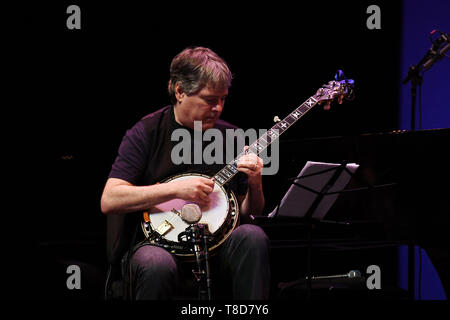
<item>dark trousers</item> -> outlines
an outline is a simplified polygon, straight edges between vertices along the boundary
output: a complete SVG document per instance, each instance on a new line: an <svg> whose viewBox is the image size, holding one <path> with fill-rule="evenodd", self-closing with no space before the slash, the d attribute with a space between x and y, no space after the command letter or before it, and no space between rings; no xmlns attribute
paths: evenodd
<svg viewBox="0 0 450 320"><path fill-rule="evenodd" d="M269 239L260 227L248 223L237 227L226 241L218 248L219 252L211 260L211 272L213 276L213 297L217 296L217 292L223 292L223 285L228 286L233 299L268 299L270 284ZM151 245L146 245L139 248L131 258L131 280L134 299L172 299L176 290L183 281L182 277L193 277L182 265L175 256L162 248Z"/></svg>

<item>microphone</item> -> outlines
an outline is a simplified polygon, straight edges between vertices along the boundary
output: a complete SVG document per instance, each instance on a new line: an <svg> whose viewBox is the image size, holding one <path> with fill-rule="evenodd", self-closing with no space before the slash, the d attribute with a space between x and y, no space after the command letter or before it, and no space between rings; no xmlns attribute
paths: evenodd
<svg viewBox="0 0 450 320"><path fill-rule="evenodd" d="M348 278L352 278L359 277L361 276L361 272L358 270L352 270L347 273Z"/></svg>
<svg viewBox="0 0 450 320"><path fill-rule="evenodd" d="M314 280L326 279L345 278L354 278L361 277L361 272L358 270L352 270L345 274L338 275L324 276L312 276L311 279Z"/></svg>
<svg viewBox="0 0 450 320"><path fill-rule="evenodd" d="M423 64L423 67L424 71L425 71L431 68L432 65L441 59L450 48L450 43L448 43L447 45L437 52Z"/></svg>
<svg viewBox="0 0 450 320"><path fill-rule="evenodd" d="M432 41L432 46L427 52L425 56L418 62L416 66L411 66L409 69L408 74L402 82L404 84L415 78L422 72L429 70L435 63L441 59L450 48L450 34L446 34L439 31L441 34L438 38ZM430 37L438 31L434 30L430 33ZM440 49L441 45L447 43L444 47Z"/></svg>
<svg viewBox="0 0 450 320"><path fill-rule="evenodd" d="M198 222L201 218L202 217L202 213L200 208L197 204L191 203L183 206L181 210L181 217L186 223L190 224L194 224Z"/></svg>

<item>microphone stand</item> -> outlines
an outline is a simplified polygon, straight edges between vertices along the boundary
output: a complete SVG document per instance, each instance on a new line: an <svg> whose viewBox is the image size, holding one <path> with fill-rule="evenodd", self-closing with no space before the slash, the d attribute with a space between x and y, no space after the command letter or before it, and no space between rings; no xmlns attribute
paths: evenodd
<svg viewBox="0 0 450 320"><path fill-rule="evenodd" d="M414 66L410 66L408 74L402 82L404 85L411 80L411 131L415 131L416 102L417 90L417 86L421 87L423 80L423 73L429 69L435 62L441 59L450 48L449 35L441 32L441 36L434 41L432 41L433 45L427 52L425 56ZM445 42L449 43L445 47L439 50L440 45ZM437 30L433 30L430 34L431 37ZM421 121L419 118L419 129L421 129ZM419 110L420 115L423 110Z"/></svg>
<svg viewBox="0 0 450 320"><path fill-rule="evenodd" d="M205 225L201 224L192 224L186 229L188 236L188 241L190 241L192 245L196 260L197 270L192 270L194 276L198 285L199 290L198 295L199 300L212 300L211 291L211 282L209 262L208 246L207 242L208 238L205 232ZM204 256L205 268L203 269L201 256ZM203 239L203 245L201 244Z"/></svg>
<svg viewBox="0 0 450 320"><path fill-rule="evenodd" d="M416 111L417 91L417 87L422 85L423 79L423 77L420 72L421 68L419 68L416 66L411 66L408 74L411 80L411 131L415 131L415 121ZM419 118L419 131L421 128L421 122ZM419 110L419 114L421 114L421 110Z"/></svg>
<svg viewBox="0 0 450 320"><path fill-rule="evenodd" d="M211 290L211 282L209 260L209 251L207 242L208 238L206 234L205 233L205 228L202 228L202 235L204 242L203 241L204 248L203 246L204 252L205 261L206 277L206 285L208 297L208 301L212 299Z"/></svg>
<svg viewBox="0 0 450 320"><path fill-rule="evenodd" d="M407 76L403 81L403 85L410 81L411 81L411 130L415 131L415 116L416 102L417 86L421 87L423 80L423 73L431 68L433 64L440 60L444 56L449 57L444 54L450 49L450 35L440 32L441 36L434 41L432 41L433 45L427 52L425 56L418 62L416 66L411 66ZM412 241L408 246L408 286L409 296L411 300L414 300L415 272L414 260L415 254L414 244ZM419 119L419 130L422 129L421 123L421 119ZM419 105L419 113L421 116L421 102ZM437 31L433 30L430 34L430 37ZM445 46L440 49L441 44L445 43Z"/></svg>

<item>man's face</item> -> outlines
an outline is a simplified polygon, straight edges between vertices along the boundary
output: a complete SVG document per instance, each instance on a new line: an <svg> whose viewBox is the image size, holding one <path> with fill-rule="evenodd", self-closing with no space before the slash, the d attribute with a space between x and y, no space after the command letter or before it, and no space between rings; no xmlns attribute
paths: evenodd
<svg viewBox="0 0 450 320"><path fill-rule="evenodd" d="M228 92L228 88L212 89L207 86L196 94L189 96L184 94L181 100L181 102L177 103L176 114L177 121L190 128L194 128L194 121L202 121L202 130L206 130L212 128L222 112Z"/></svg>

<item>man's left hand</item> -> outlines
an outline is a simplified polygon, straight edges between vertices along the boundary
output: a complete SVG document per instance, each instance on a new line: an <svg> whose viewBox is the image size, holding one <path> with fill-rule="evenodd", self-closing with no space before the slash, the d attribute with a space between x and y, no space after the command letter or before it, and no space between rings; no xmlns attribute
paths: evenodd
<svg viewBox="0 0 450 320"><path fill-rule="evenodd" d="M249 185L254 186L259 185L262 180L261 176L263 167L264 166L263 161L260 157L253 153L247 153L240 158L238 162L238 170L241 172L246 173L248 177L248 181ZM246 146L244 148L244 153L250 147Z"/></svg>

